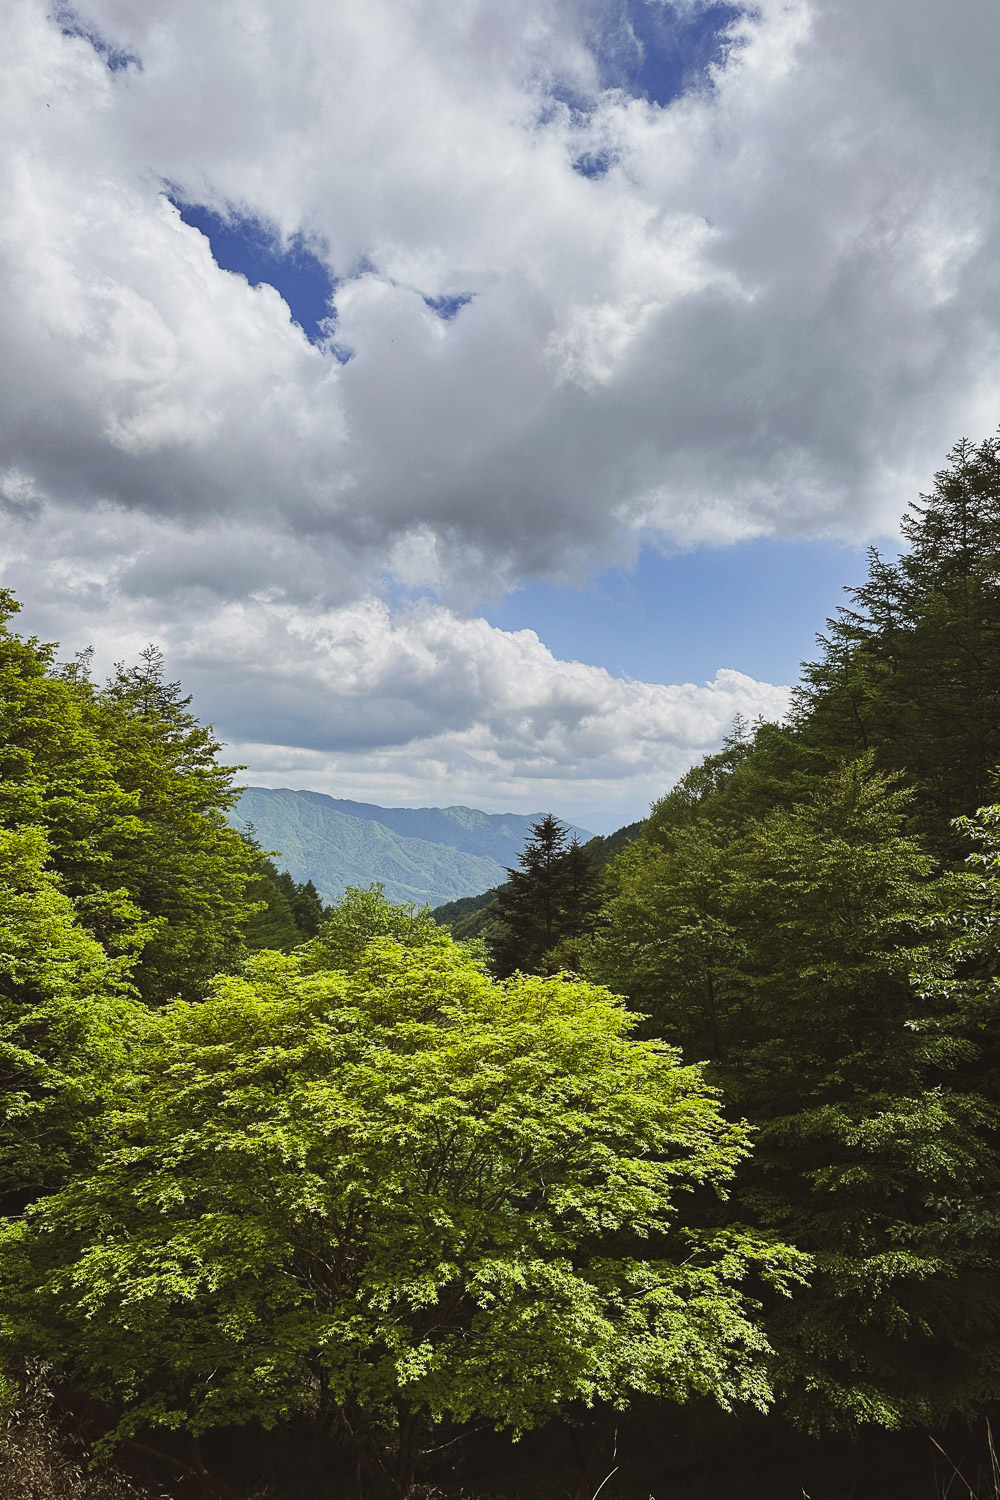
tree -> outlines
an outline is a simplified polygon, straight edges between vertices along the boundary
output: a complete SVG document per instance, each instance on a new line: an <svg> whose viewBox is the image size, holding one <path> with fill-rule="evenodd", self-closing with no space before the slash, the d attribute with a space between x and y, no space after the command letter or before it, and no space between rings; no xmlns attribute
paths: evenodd
<svg viewBox="0 0 1000 1500"><path fill-rule="evenodd" d="M308 880L304 883L294 883L285 871L285 877L292 886L290 902L293 917L304 939L310 939L318 935L326 914L326 909L312 880Z"/></svg>
<svg viewBox="0 0 1000 1500"><path fill-rule="evenodd" d="M496 897L497 916L502 924L500 937L491 945L499 974L508 975L518 969L529 971L545 967L545 955L563 940L579 937L592 923L599 905L600 880L585 850L575 838L569 842L568 829L550 814L530 826L528 841L518 858L520 869L508 868L508 883L498 889Z"/></svg>
<svg viewBox="0 0 1000 1500"><path fill-rule="evenodd" d="M625 849L609 871L609 897L601 913L601 923L583 958L583 972L589 977L624 991L635 1008L646 1017L642 1031L681 1047L688 1059L720 1064L729 1047L728 1017L732 975L741 941L730 910L730 871L725 842L710 822L686 823L667 831L652 821L646 837Z"/></svg>
<svg viewBox="0 0 1000 1500"><path fill-rule="evenodd" d="M757 1130L755 1155L738 1173L731 1210L792 1240L817 1258L809 1291L769 1316L786 1403L800 1423L817 1426L875 1420L892 1426L974 1412L998 1391L995 1198L1000 1172L995 1133L1000 1061L994 876L942 875L933 854L954 871L970 828L994 855L992 814L948 823L986 799L1000 754L1000 441L957 445L934 487L903 523L910 550L894 564L872 552L868 579L831 624L820 661L807 667L791 725L743 726L654 807L642 840L608 870L609 896L584 971L623 990L649 1018L645 1029L680 1046L686 1059L708 1059L708 1077Z"/></svg>
<svg viewBox="0 0 1000 1500"><path fill-rule="evenodd" d="M296 922L286 885L273 862L265 857L246 888L247 899L257 908L244 922L244 941L251 952L266 949L289 952L303 942L306 936Z"/></svg>
<svg viewBox="0 0 1000 1500"><path fill-rule="evenodd" d="M0 827L12 832L32 827L44 833L48 858L86 926L98 932L107 950L134 953L138 941L151 937L151 928L122 897L127 895L116 875L116 860L125 839L134 836L134 800L117 782L111 760L92 723L90 685L76 669L63 675L55 664L55 648L34 638L21 639L8 625L21 606L9 592L0 590Z"/></svg>
<svg viewBox="0 0 1000 1500"><path fill-rule="evenodd" d="M905 828L911 795L876 769L871 752L818 781L797 805L777 806L736 836L709 820L679 826L624 856L593 956L593 974L617 976L633 1003L650 1015L648 1030L679 1045L687 1060L708 1059L707 1076L755 1130L755 1151L738 1172L728 1213L775 1232L815 1257L810 1286L791 1303L773 1302L767 1319L785 1408L800 1424L815 1428L873 1421L892 1427L970 1413L997 1394L994 1353L1000 1305L994 1286L997 1250L991 1203L1000 1184L994 1093L984 1085L974 1008L953 985L956 961L970 962L970 888L965 876L936 876L932 858ZM968 947L957 955L953 927L969 937Z"/></svg>
<svg viewBox="0 0 1000 1500"><path fill-rule="evenodd" d="M376 882L367 888L348 887L342 900L329 909L319 934L305 949L300 959L304 971L338 970L351 969L376 939L386 938L408 949L422 949L449 946L450 937L435 921L428 906L418 908L412 903L393 904L385 900L383 884Z"/></svg>
<svg viewBox="0 0 1000 1500"><path fill-rule="evenodd" d="M136 668L119 667L109 685L99 689L90 681L88 653L60 670L53 646L18 637L8 626L19 606L10 594L0 590L0 827L13 830L35 827L46 836L49 862L81 921L109 953L126 953L136 960L132 975L144 998L155 1003L174 993L196 994L212 972L238 961L247 909L245 885L261 856L225 824L224 814L236 799L232 768L218 764L219 746L208 727L198 724L176 683L165 682L160 654L150 647Z"/></svg>
<svg viewBox="0 0 1000 1500"><path fill-rule="evenodd" d="M259 863L246 888L245 894L249 912L243 923L243 939L250 952L265 949L287 952L316 937L327 913L312 880L298 885L288 872L279 870L261 846L252 823L248 822L240 836L257 853Z"/></svg>
<svg viewBox="0 0 1000 1500"><path fill-rule="evenodd" d="M968 897L961 877L933 878L933 864L918 841L902 831L910 797L873 769L871 755L832 774L805 805L776 813L752 830L734 865L732 913L747 942L738 977L741 1001L727 1064L715 1075L758 1128L755 1158L735 1192L738 1207L815 1256L816 1272L791 1317L777 1305L768 1325L778 1351L778 1376L788 1408L800 1423L814 1428L875 1421L889 1427L943 1422L954 1413L973 1414L998 1393L995 1347L1000 1318L994 1203L1000 1182L995 1103L969 1081L977 1050L967 1016L956 1010L947 988L954 957L948 929Z"/></svg>
<svg viewBox="0 0 1000 1500"><path fill-rule="evenodd" d="M261 854L226 823L225 815L239 795L232 783L235 768L219 763L220 744L190 711L190 697L182 697L179 683L165 681L162 655L149 646L135 667L118 666L109 683L93 696L93 722L118 784L133 800L133 820L115 855L114 875L156 927L135 974L143 998L157 1004L175 994L197 995L214 972L236 964L243 950L243 924L247 915L246 885Z"/></svg>
<svg viewBox="0 0 1000 1500"><path fill-rule="evenodd" d="M481 1419L518 1433L575 1400L622 1406L642 1391L679 1401L700 1392L722 1402L766 1403L765 1351L743 1283L751 1273L785 1288L803 1266L794 1251L734 1230L706 1234L683 1223L680 1200L695 1187L723 1189L748 1147L745 1129L725 1122L697 1067L682 1067L670 1048L630 1038L631 1017L605 992L580 982L521 977L499 986L445 932L410 946L371 928L415 929L413 916L355 892L348 903L369 928L353 946L341 940L348 920L334 912L343 966L311 971L295 957L255 955L242 978L223 978L203 1004L176 1003L158 1017L117 1142L98 1166L4 1231L0 1269L13 1347L27 1344L120 1415L111 1442L145 1426L206 1428L257 1421L269 1426L304 1411L339 1431L393 1495L409 1493L420 1448L436 1422Z"/></svg>
<svg viewBox="0 0 1000 1500"><path fill-rule="evenodd" d="M903 771L917 790L916 808L923 829L954 860L961 848L949 831L950 819L971 814L991 798L1000 752L1000 439L989 439L977 445L963 440L950 452L948 465L936 475L933 492L911 507L900 527L910 547L894 564L871 551L868 581L850 592L853 604L830 621L821 659L805 668L805 681L798 694L797 723L804 740L838 757L873 748L882 767Z"/></svg>

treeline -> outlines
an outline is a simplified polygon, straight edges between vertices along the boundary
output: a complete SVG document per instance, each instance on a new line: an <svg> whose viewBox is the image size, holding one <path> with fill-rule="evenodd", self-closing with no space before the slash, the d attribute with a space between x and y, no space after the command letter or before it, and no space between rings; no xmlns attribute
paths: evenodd
<svg viewBox="0 0 1000 1500"><path fill-rule="evenodd" d="M899 1496L939 1495L929 1439L959 1456L956 1426L988 1418L1000 1396L1000 806L1000 446L961 444L905 523L908 551L894 564L877 555L805 671L790 723L745 725L666 795L603 867L546 817L468 942L372 888L327 909L225 824L234 773L153 650L103 683L13 630L10 596L0 634L0 1194L0 1343L6 1379L5 1495L58 1494L84 1451L106 1467L90 1481L94 1496L169 1484L171 1495L406 1497L415 1493L647 1496L885 1497L894 1491L871 1457L852 1467L838 1436L901 1432Z"/></svg>

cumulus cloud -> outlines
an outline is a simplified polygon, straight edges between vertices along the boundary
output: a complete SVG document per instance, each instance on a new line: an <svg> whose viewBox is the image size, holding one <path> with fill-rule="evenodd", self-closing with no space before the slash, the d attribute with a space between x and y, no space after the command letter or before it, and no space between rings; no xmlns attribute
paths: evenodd
<svg viewBox="0 0 1000 1500"><path fill-rule="evenodd" d="M371 597L323 613L259 600L223 606L203 617L197 639L164 619L160 633L171 663L200 702L211 702L231 750L253 767L252 781L272 785L275 777L334 794L428 803L466 801L493 807L558 805L564 814L612 826L638 815L693 761L717 744L736 716L780 718L788 707L788 691L724 668L704 684L661 685L621 679L593 665L556 659L532 630L508 632L427 603L393 618L385 603ZM262 744L260 704L266 704L267 741Z"/></svg>
<svg viewBox="0 0 1000 1500"><path fill-rule="evenodd" d="M22 547L0 546L0 569L19 597L31 600L27 624L44 639L61 641L60 660L91 646L99 679L119 660L135 661L150 640L164 652L168 674L180 679L202 717L211 717L231 759L249 767L244 780L257 785L286 784L392 804L469 804L495 810L553 808L583 826L604 832L640 817L689 765L716 747L736 717L781 719L791 691L721 667L709 682L665 685L621 678L597 666L557 658L532 630L506 631L428 600L396 610L372 593L334 607L303 607L253 584L267 577L273 539L267 532L248 536L245 554L232 562L244 585L221 601L211 586L211 557L203 580L189 571L187 585L161 600L135 586L137 579L158 584L175 573L174 532L133 523L124 531L118 513L104 511L67 538L67 555L46 559L33 547L30 521L19 528ZM115 561L116 548L135 556L125 570Z"/></svg>
<svg viewBox="0 0 1000 1500"><path fill-rule="evenodd" d="M594 566L628 559L641 538L682 546L762 534L864 536L886 530L959 433L982 436L996 425L1000 317L999 148L994 70L1000 11L964 0L764 0L734 22L712 73L664 108L627 92L627 69L608 75L622 9L599 0L342 1L217 0L81 0L77 11L11 0L5 21L0 178L0 355L6 375L0 423L0 514L9 578L32 577L39 617L101 629L110 609L122 638L169 629L177 654L198 672L198 645L236 611L247 639L295 640L313 666L285 680L244 667L256 707L305 753L446 766L487 764L511 786L547 778L561 734L561 772L588 784L605 754L623 778L657 774L701 743L716 707L745 692L722 674L709 689L616 685L462 619L462 607L525 576L577 580ZM276 291L219 270L206 237L183 222L170 197L255 216L322 257L335 278L336 347L310 344ZM385 576L412 589L433 588L453 609L314 640L297 620L345 621ZM212 668L212 693L241 739L262 737ZM599 727L623 714L634 768ZM478 673L501 707L472 709L467 682ZM472 295L449 321L427 302Z"/></svg>
<svg viewBox="0 0 1000 1500"><path fill-rule="evenodd" d="M37 0L13 0L6 64L3 248L6 287L2 337L18 379L0 435L11 462L43 490L189 520L268 517L332 556L344 546L385 556L412 534L432 535L446 582L529 573L561 575L628 554L630 527L687 543L763 532L864 534L896 516L901 478L923 477L959 431L991 425L997 394L996 104L988 59L1000 40L1000 13L960 0L943 13L931 0L768 0L738 25L712 83L660 108L601 85L592 39L601 29L600 5L373 0L131 5L95 0L69 36ZM200 202L262 214L287 235L306 234L339 278L337 339L355 352L347 366L308 344L276 292L218 271L206 240L164 198L164 183ZM571 164L592 147L616 161L600 180L581 176ZM423 299L475 293L452 322L441 321ZM142 61L112 71L84 33ZM560 104L568 79L589 110Z"/></svg>

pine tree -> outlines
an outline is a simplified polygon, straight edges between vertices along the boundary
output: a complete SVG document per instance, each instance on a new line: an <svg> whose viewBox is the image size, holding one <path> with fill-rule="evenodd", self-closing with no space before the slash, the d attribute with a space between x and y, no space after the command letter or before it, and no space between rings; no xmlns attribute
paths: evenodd
<svg viewBox="0 0 1000 1500"><path fill-rule="evenodd" d="M519 869L507 867L508 883L499 890L497 898L498 913L505 929L504 937L495 946L494 955L498 973L509 974L518 969L526 972L556 940L563 885L562 861L565 855L568 836L566 828L550 813L530 826L528 839L518 857Z"/></svg>
<svg viewBox="0 0 1000 1500"><path fill-rule="evenodd" d="M933 493L912 506L901 527L910 548L893 564L872 550L867 582L851 591L852 605L830 621L821 659L805 668L805 681L797 697L797 729L806 742L832 756L852 755L873 747L881 766L904 771L916 788L919 825L954 856L958 845L946 830L953 817L971 814L994 795L993 773L1000 759L1000 439L989 439L977 446L963 440L950 453L948 466L936 475Z"/></svg>
<svg viewBox="0 0 1000 1500"><path fill-rule="evenodd" d="M326 912L325 907L313 882L310 878L303 884L296 884L291 904L292 915L303 940L311 939L318 934Z"/></svg>
<svg viewBox="0 0 1000 1500"><path fill-rule="evenodd" d="M530 972L546 967L545 955L566 939L576 938L593 922L599 903L599 879L584 848L574 839L570 842L567 828L550 813L530 826L529 837L519 857L519 869L508 868L509 882L497 891L496 906L501 925L499 935L491 942L497 972L506 975L518 970Z"/></svg>

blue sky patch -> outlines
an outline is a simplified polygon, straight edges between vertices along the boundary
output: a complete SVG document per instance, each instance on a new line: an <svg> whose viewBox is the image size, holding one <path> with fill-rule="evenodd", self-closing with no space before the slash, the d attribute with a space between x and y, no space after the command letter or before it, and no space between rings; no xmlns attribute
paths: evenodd
<svg viewBox="0 0 1000 1500"><path fill-rule="evenodd" d="M724 58L728 45L727 28L748 10L748 6L728 3L711 3L687 11L664 0L620 0L616 25L606 29L595 44L604 88L616 88L664 107L704 77L708 68Z"/></svg>
<svg viewBox="0 0 1000 1500"><path fill-rule="evenodd" d="M141 70L142 63L139 57L105 38L95 26L84 21L72 7L65 5L57 5L52 12L52 18L59 26L63 36L85 39L113 73L127 69L130 64Z"/></svg>
<svg viewBox="0 0 1000 1500"><path fill-rule="evenodd" d="M732 667L758 680L787 685L798 680L800 662L817 657L815 637L840 605L848 602L843 587L863 583L867 575L867 550L824 539L762 537L721 547L703 547L666 557L651 548L644 549L634 570L607 569L582 591L535 583L510 594L497 606L482 609L490 623L507 630L532 628L556 656L602 666L614 674L660 683L710 680L719 667ZM887 538L878 544L886 557L897 557L899 540Z"/></svg>
<svg viewBox="0 0 1000 1500"><path fill-rule="evenodd" d="M208 238L214 259L221 269L244 276L253 287L267 283L276 289L288 306L293 320L313 344L326 343L336 315L332 296L338 283L330 270L309 247L300 233L284 244L272 225L254 216L223 215L208 207L187 203L170 194L170 199L186 224L196 228ZM334 348L334 353L343 362L347 354Z"/></svg>
<svg viewBox="0 0 1000 1500"><path fill-rule="evenodd" d="M456 316L460 309L472 301L474 294L468 292L450 296L443 296L437 297L423 296L424 303L444 320L449 321Z"/></svg>
<svg viewBox="0 0 1000 1500"><path fill-rule="evenodd" d="M572 162L573 170L586 177L593 179L600 179L604 177L617 160L617 153L606 150L585 151Z"/></svg>

